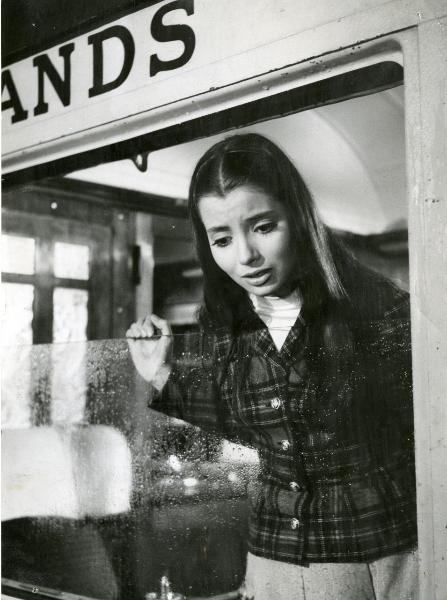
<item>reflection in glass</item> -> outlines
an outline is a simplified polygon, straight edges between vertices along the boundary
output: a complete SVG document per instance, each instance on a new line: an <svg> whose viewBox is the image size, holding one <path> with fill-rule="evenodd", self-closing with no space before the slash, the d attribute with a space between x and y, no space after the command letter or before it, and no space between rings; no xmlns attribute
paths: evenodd
<svg viewBox="0 0 447 600"><path fill-rule="evenodd" d="M243 576L246 547L247 512L246 491L248 481L256 477L258 466L255 454L236 444L223 444L220 437L149 409L148 401L154 392L136 373L125 340L104 341L34 346L9 350L8 379L3 372L3 385L12 400L24 394L23 377L28 378L29 401L32 408L19 430L7 425L2 440L5 465L2 475L3 563L3 575L8 578L96 598L144 598L146 593L159 590L161 577L167 574L174 590L188 595L205 597L237 589ZM198 364L202 357L190 355L179 360ZM184 348L180 336L175 336L174 347Z"/></svg>
<svg viewBox="0 0 447 600"><path fill-rule="evenodd" d="M31 405L31 375L32 369L31 362L31 358L28 345L14 348L14 353L7 348L2 348L1 359L2 368L1 391L1 417L2 429L21 429L30 427L32 422ZM16 377L20 373L20 378Z"/></svg>
<svg viewBox="0 0 447 600"><path fill-rule="evenodd" d="M34 274L35 270L35 240L32 238L17 236L2 233L1 240L2 272L30 275Z"/></svg>
<svg viewBox="0 0 447 600"><path fill-rule="evenodd" d="M54 273L56 277L73 279L88 280L89 276L89 246L83 245L60 242L56 242L54 246Z"/></svg>
<svg viewBox="0 0 447 600"><path fill-rule="evenodd" d="M51 360L52 364L51 375L51 404L49 408L50 422L54 424L75 424L84 422L87 393L85 344L56 344L51 347ZM63 370L60 365L65 365Z"/></svg>
<svg viewBox="0 0 447 600"><path fill-rule="evenodd" d="M58 287L54 289L53 298L54 315L53 320L53 342L85 341L87 337L88 309L88 293L86 290Z"/></svg>
<svg viewBox="0 0 447 600"><path fill-rule="evenodd" d="M2 322L2 346L32 344L32 328L33 310L34 286L30 284L10 283L2 283L4 303L4 310Z"/></svg>

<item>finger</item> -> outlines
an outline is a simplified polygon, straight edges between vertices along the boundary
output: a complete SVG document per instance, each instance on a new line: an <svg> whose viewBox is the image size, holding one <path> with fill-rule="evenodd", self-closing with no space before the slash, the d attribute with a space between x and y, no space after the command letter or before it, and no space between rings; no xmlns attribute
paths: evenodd
<svg viewBox="0 0 447 600"><path fill-rule="evenodd" d="M147 337L147 333L145 331L138 323L134 323L130 328L128 331L129 331L129 337L134 338L140 338Z"/></svg>
<svg viewBox="0 0 447 600"><path fill-rule="evenodd" d="M144 319L138 319L138 320L131 324L131 325L126 333L126 335L128 334L132 337L138 336L141 334L143 325Z"/></svg>
<svg viewBox="0 0 447 600"><path fill-rule="evenodd" d="M139 328L143 327L144 324L147 317L141 317L143 318L139 318L135 323L135 325Z"/></svg>
<svg viewBox="0 0 447 600"><path fill-rule="evenodd" d="M129 328L126 333L126 337L133 338L135 338L137 330L136 327L137 327L135 323L133 323Z"/></svg>
<svg viewBox="0 0 447 600"><path fill-rule="evenodd" d="M127 337L138 338L151 338L154 334L154 329L151 322L150 317L144 317L139 319L131 325L126 334Z"/></svg>
<svg viewBox="0 0 447 600"><path fill-rule="evenodd" d="M131 324L126 332L126 337L133 337L134 334L136 330L137 324L137 322L135 322Z"/></svg>
<svg viewBox="0 0 447 600"><path fill-rule="evenodd" d="M153 337L155 333L154 328L152 324L150 314L143 319L142 323L141 330L144 334L144 337Z"/></svg>
<svg viewBox="0 0 447 600"><path fill-rule="evenodd" d="M162 319L156 315L152 313L151 318L151 319L155 326L159 328L163 336L164 335L172 335L172 332L169 324L167 320Z"/></svg>

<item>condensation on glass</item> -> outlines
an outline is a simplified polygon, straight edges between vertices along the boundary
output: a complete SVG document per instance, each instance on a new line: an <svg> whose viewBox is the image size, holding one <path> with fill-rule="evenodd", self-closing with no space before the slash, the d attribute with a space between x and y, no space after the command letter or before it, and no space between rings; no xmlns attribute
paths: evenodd
<svg viewBox="0 0 447 600"><path fill-rule="evenodd" d="M33 311L34 287L32 284L3 282L2 285L4 306L3 306L1 343L3 346L16 345L31 344L33 334L32 329Z"/></svg>
<svg viewBox="0 0 447 600"><path fill-rule="evenodd" d="M207 597L237 589L243 577L246 549L247 508L246 493L248 482L256 476L258 467L256 452L150 409L147 402L155 390L136 373L125 339L5 348L2 384L3 423L2 447L4 462L2 476L3 576L29 584L81 594L94 598L144 598L146 593L159 590L161 577L168 576L174 590L190 595ZM180 345L182 336L173 336Z"/></svg>
<svg viewBox="0 0 447 600"><path fill-rule="evenodd" d="M59 343L64 342L75 341L79 342L87 340L88 308L88 291L74 288L55 287L53 294L53 341Z"/></svg>

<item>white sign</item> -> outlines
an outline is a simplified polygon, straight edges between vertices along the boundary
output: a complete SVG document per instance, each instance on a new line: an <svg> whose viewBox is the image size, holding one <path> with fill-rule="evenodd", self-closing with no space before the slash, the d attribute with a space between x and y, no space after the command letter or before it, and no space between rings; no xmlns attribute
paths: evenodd
<svg viewBox="0 0 447 600"><path fill-rule="evenodd" d="M2 72L3 154L5 172L42 162L44 148L47 160L132 137L161 127L159 110L166 116L169 104L171 121L181 122L200 112L210 111L208 97L219 88L230 99L235 97L228 88L314 56L352 44L353 30L357 39L367 39L377 34L376 15L378 0L322 0L317 4L312 0L221 0L166 0L128 15L5 68ZM402 10L402 0L384 1L387 10L381 13L382 23L391 28L400 28L416 18L411 12ZM350 15L350 28L339 26L343 15Z"/></svg>

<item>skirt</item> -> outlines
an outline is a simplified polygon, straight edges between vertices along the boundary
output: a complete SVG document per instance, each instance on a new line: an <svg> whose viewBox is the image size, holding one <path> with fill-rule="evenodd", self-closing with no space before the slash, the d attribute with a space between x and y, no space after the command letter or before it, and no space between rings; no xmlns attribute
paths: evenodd
<svg viewBox="0 0 447 600"><path fill-rule="evenodd" d="M399 553L369 562L361 563L311 563L308 567L268 559L248 554L245 587L245 599L253 600L418 600L418 566L417 551Z"/></svg>

